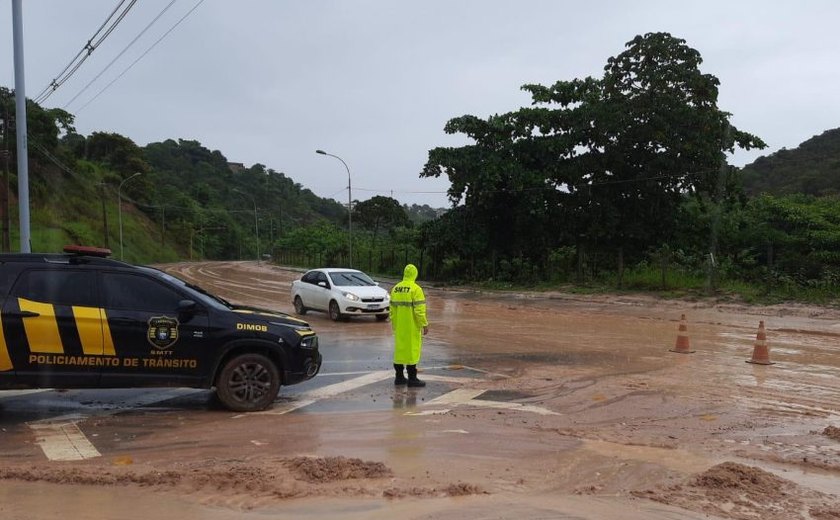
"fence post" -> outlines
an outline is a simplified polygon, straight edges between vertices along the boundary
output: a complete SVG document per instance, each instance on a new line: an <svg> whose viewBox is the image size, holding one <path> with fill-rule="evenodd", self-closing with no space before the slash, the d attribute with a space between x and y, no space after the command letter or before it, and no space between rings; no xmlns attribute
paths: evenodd
<svg viewBox="0 0 840 520"><path fill-rule="evenodd" d="M419 266L420 272L425 272L423 271L424 255L424 248L421 248L420 251L420 255ZM426 274L427 273L424 273L424 277Z"/></svg>

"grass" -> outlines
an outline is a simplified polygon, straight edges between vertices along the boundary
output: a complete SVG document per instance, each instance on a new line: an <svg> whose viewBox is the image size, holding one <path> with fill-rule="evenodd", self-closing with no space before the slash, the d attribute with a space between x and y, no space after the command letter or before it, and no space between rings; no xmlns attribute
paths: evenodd
<svg viewBox="0 0 840 520"><path fill-rule="evenodd" d="M541 292L556 291L572 294L586 295L607 294L645 294L667 299L690 299L694 300L711 299L719 301L741 302L746 304L765 305L793 302L829 306L840 306L839 290L826 287L802 287L789 284L757 284L742 280L722 279L715 290L709 290L706 277L695 273L673 270L666 273L665 286L663 290L661 271L657 269L645 268L634 268L625 271L621 288L618 287L618 278L616 273L604 273L600 276L580 282L558 281L545 281L537 283L494 281L461 282L441 285L467 286L485 290L504 291L537 291Z"/></svg>

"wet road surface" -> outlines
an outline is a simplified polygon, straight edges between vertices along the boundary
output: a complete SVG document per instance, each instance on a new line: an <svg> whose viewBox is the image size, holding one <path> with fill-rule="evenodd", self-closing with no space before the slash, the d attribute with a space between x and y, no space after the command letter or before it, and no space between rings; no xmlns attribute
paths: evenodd
<svg viewBox="0 0 840 520"><path fill-rule="evenodd" d="M840 424L840 324L836 311L795 306L752 308L739 305L660 301L644 297L575 297L559 294L499 294L426 288L432 330L424 343L421 377L430 384L424 389L393 388L390 325L366 317L335 323L316 311L304 317L319 334L325 362L320 375L310 381L282 389L273 409L257 414L236 414L217 408L210 392L179 389L0 392L0 472L8 471L0 489L0 510L45 518L68 499L90 518L139 518L125 505L154 493L160 517L243 518L268 514L273 518L389 518L396 513L407 518L667 518L739 518L738 505L722 508L706 495L668 490L722 462L735 461L779 475L799 485L802 504L779 506L779 496L763 497L742 514L762 514L769 519L780 507L798 510L780 518L816 518L832 512L840 484L840 442L820 432ZM251 262L174 264L165 268L232 301L292 313L288 284L301 273ZM392 474L384 478L304 481L277 470L303 454L346 466L347 458L384 463ZM767 322L773 366L748 365L759 319ZM687 314L692 354L671 354L681 313ZM112 501L111 476L136 484L120 491L123 500ZM38 500L39 489L57 502ZM161 483L148 475L168 475Z"/></svg>

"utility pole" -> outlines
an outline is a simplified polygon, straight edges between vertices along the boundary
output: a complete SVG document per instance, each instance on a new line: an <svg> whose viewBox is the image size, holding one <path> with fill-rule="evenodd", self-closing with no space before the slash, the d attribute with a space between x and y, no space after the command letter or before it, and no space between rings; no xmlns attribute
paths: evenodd
<svg viewBox="0 0 840 520"><path fill-rule="evenodd" d="M165 206L161 204L161 217L162 215L161 224L161 247L165 247Z"/></svg>
<svg viewBox="0 0 840 520"><path fill-rule="evenodd" d="M7 252L11 252L10 235L10 219L9 196L10 180L9 163L10 153L8 148L8 144L11 122L9 114L8 105L9 99L4 97L1 101L3 109L2 129L3 133L3 148L0 152L4 162L4 172L3 185L0 189L0 218L2 218L2 236L0 239L0 250Z"/></svg>
<svg viewBox="0 0 840 520"><path fill-rule="evenodd" d="M22 7L22 0L12 0L13 22L13 35L15 82L17 159L18 165L18 196L20 227L20 253L31 253L29 194L28 155L26 105L24 70Z"/></svg>
<svg viewBox="0 0 840 520"><path fill-rule="evenodd" d="M120 252L120 260L122 261L124 258L123 234L122 205L121 190L124 184L130 180L142 174L142 172L137 172L123 180L118 186L118 202L117 206L118 212L119 232Z"/></svg>
<svg viewBox="0 0 840 520"><path fill-rule="evenodd" d="M103 243L105 248L110 248L109 243L109 235L107 217L105 198L105 183L100 181L100 190L102 206L103 230Z"/></svg>

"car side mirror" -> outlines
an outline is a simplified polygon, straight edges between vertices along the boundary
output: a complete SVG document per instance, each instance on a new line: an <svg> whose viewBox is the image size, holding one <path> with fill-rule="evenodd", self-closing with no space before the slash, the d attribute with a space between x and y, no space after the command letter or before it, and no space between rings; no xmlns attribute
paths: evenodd
<svg viewBox="0 0 840 520"><path fill-rule="evenodd" d="M327 283L324 281L320 281L316 284L319 286L325 288L327 288Z"/></svg>
<svg viewBox="0 0 840 520"><path fill-rule="evenodd" d="M186 299L184 300L179 300L177 308L178 312L182 314L191 314L196 310L197 306L196 302L193 300Z"/></svg>

